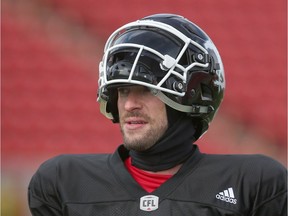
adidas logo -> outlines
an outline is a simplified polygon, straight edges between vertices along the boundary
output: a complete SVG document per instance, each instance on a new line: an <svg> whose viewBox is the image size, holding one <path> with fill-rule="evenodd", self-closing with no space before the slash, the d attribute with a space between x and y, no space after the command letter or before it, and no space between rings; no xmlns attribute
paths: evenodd
<svg viewBox="0 0 288 216"><path fill-rule="evenodd" d="M225 190L224 191L217 194L216 195L216 199L218 199L229 203L236 204L237 204L237 199L235 199L234 193L232 188L227 188L229 189Z"/></svg>

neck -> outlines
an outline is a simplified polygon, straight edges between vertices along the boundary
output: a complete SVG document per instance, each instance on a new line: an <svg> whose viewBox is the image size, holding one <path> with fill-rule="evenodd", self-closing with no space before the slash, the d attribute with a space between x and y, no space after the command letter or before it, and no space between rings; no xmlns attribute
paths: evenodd
<svg viewBox="0 0 288 216"><path fill-rule="evenodd" d="M165 132L164 136L149 149L145 151L141 152L136 151L132 150L129 153L132 159L132 165L136 167L147 171L158 172L171 172L175 174L179 169L186 159L190 157L194 149L193 147L194 135L195 130L190 118L181 118L171 127Z"/></svg>

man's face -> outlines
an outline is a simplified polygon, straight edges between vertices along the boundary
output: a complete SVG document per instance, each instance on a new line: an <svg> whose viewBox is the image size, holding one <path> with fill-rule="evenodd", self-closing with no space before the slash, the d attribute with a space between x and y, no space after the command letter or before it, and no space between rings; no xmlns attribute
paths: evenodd
<svg viewBox="0 0 288 216"><path fill-rule="evenodd" d="M120 125L121 130L123 137L125 147L131 150L139 151L143 151L148 149L155 144L158 139L162 136L168 127L168 123L165 104L157 97L152 94L149 89L143 86L135 85L134 86L122 87L118 88L118 106Z"/></svg>

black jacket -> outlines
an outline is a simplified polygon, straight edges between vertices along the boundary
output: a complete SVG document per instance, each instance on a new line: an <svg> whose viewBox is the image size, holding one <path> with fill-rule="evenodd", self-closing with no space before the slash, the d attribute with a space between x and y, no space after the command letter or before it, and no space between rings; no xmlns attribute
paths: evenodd
<svg viewBox="0 0 288 216"><path fill-rule="evenodd" d="M114 154L62 155L51 159L42 164L31 180L29 187L29 206L33 216L145 216L180 216L184 215L203 216L287 216L287 175L286 168L271 158L259 155L217 155L201 154L195 144L194 152L181 168L179 172L153 192L149 194L131 177L122 160L128 157L128 151L121 145Z"/></svg>

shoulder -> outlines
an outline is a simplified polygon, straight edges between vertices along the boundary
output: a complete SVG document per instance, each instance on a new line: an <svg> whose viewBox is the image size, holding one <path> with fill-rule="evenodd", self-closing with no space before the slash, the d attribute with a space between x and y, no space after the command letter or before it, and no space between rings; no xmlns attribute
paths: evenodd
<svg viewBox="0 0 288 216"><path fill-rule="evenodd" d="M104 168L106 166L108 158L109 158L110 154L64 154L49 159L42 163L36 173L45 175L53 173L53 172L58 175L70 173L74 173L78 171L81 171L84 167L86 171L90 169L96 169L100 167Z"/></svg>
<svg viewBox="0 0 288 216"><path fill-rule="evenodd" d="M39 170L39 171L44 170L50 170L54 168L67 168L71 166L81 166L92 165L90 164L96 165L100 163L106 163L108 156L109 158L109 154L64 154L62 155L56 156L47 160L40 165Z"/></svg>
<svg viewBox="0 0 288 216"><path fill-rule="evenodd" d="M107 165L107 161L109 157L109 154L67 154L63 155L60 155L49 159L42 163L31 179L30 186L34 184L39 184L44 181L48 185L54 185L60 181L68 178L72 178L76 177L84 172L88 172L93 170L97 170L104 169Z"/></svg>
<svg viewBox="0 0 288 216"><path fill-rule="evenodd" d="M253 191L257 189L264 191L269 194L271 191L271 195L275 192L286 191L287 185L287 169L280 163L274 159L267 156L261 155L250 155L246 154L242 155L222 155L204 154L204 157L199 168L200 168L201 172L208 173L213 176L215 176L214 180L219 178L219 181L223 181L223 179L227 179L238 184L241 183L242 186L246 186L242 190L246 189L250 191Z"/></svg>
<svg viewBox="0 0 288 216"><path fill-rule="evenodd" d="M277 182L283 184L286 182L287 176L287 169L280 163L274 159L264 155L257 154L253 155L243 154L245 155L206 155L206 163L212 164L216 168L221 170L228 174L230 173L246 179L252 181L263 182L263 181L267 183L272 181L276 183Z"/></svg>
<svg viewBox="0 0 288 216"><path fill-rule="evenodd" d="M253 198L258 197L258 201L263 200L271 199L274 197L276 198L278 195L285 194L287 190L287 168L280 163L274 159L267 156L261 155L206 155L204 160L207 167L210 167L210 170L214 170L215 175L223 176L219 179L223 182L223 178L228 179L232 184L237 185L241 189L239 192L248 194L247 199L252 195Z"/></svg>
<svg viewBox="0 0 288 216"><path fill-rule="evenodd" d="M75 185L86 185L92 173L94 173L95 179L99 179L97 177L102 175L102 173L107 173L107 161L110 155L98 154L82 154L80 155L60 155L47 160L43 162L35 173L32 177L30 181L28 189L29 199L30 206L37 207L42 206L43 203L56 209L61 209L61 203L64 201L59 199L61 197L71 197L68 193L72 191L77 195L75 191Z"/></svg>
<svg viewBox="0 0 288 216"><path fill-rule="evenodd" d="M282 208L285 204L280 204L279 200L283 200L280 202L285 202L287 195L287 169L280 163L274 159L263 155L222 155L204 154L203 158L195 171L197 175L201 177L200 179L208 179L205 183L210 185L214 194L227 190L227 188L233 188L234 194L238 204L234 206L240 211L245 212L244 216L253 211L255 212L270 206L279 206ZM210 190L206 193L210 194ZM281 214L273 214L277 216Z"/></svg>
<svg viewBox="0 0 288 216"><path fill-rule="evenodd" d="M238 172L242 170L246 170L247 173L253 173L258 172L275 175L279 175L283 174L285 175L287 170L284 166L274 159L264 155L257 154L253 154L249 155L250 154L236 155L212 155L207 154L206 156L205 154L205 163L209 164L212 163L216 165L214 166L220 166L220 165L226 168L232 167L238 170L236 171Z"/></svg>
<svg viewBox="0 0 288 216"><path fill-rule="evenodd" d="M42 163L32 177L29 186L29 190L33 191L36 193L41 193L45 191L52 194L56 192L58 187L72 181L81 180L80 176L86 176L94 172L95 174L100 173L107 170L107 161L109 157L109 154L66 154L64 155L60 155L49 159Z"/></svg>
<svg viewBox="0 0 288 216"><path fill-rule="evenodd" d="M235 160L237 161L239 171L242 171L248 179L252 181L253 180L259 183L262 183L262 186L265 185L284 189L286 188L287 173L287 169L281 164L277 161L267 156L261 155L242 155L244 156L239 155Z"/></svg>

